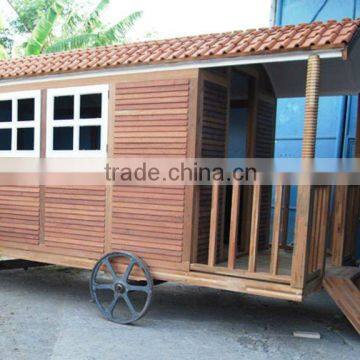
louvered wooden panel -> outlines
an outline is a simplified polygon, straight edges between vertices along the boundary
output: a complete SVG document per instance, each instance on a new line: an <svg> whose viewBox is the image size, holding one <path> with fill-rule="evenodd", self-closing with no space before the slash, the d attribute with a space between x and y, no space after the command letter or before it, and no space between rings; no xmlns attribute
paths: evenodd
<svg viewBox="0 0 360 360"><path fill-rule="evenodd" d="M218 84L205 80L204 85L203 105L202 114L202 128L201 151L201 157L208 158L222 158L226 156L226 136L227 120L228 98L228 92L227 88ZM210 222L211 194L211 186L200 186L199 205L198 245L197 258L197 263L206 263L208 258ZM223 228L222 220L223 214L224 187L220 187L219 208L220 206L218 221L219 221L218 230L218 236L217 243L220 244Z"/></svg>
<svg viewBox="0 0 360 360"><path fill-rule="evenodd" d="M186 157L187 151L189 95L189 80L160 80L143 82L125 83L120 83L116 85L114 140L113 152L115 157L127 156L178 157ZM144 185L142 186L117 186L113 188L112 209L112 228L111 247L115 250L131 251L147 260L157 260L178 263L182 261L184 229L184 208L185 186L152 186Z"/></svg>
<svg viewBox="0 0 360 360"><path fill-rule="evenodd" d="M46 247L56 248L59 254L66 253L70 250L78 251L77 256L91 257L96 258L104 252L105 226L105 191L104 187L47 187L45 190L45 235L44 243Z"/></svg>
<svg viewBox="0 0 360 360"><path fill-rule="evenodd" d="M188 111L189 103L189 80L160 80L155 81L128 83L118 84L116 88L115 111L114 144L114 156L134 155L137 156L152 156L171 157L186 156L187 144Z"/></svg>
<svg viewBox="0 0 360 360"><path fill-rule="evenodd" d="M15 247L20 249L25 245L37 245L39 242L39 187L0 187L0 243L6 246Z"/></svg>
<svg viewBox="0 0 360 360"><path fill-rule="evenodd" d="M257 116L256 131L255 156L259 158L272 158L274 153L275 129L275 114L276 104L274 99L269 99L259 94ZM260 211L259 236L259 247L262 248L267 246L269 240L270 228L271 200L272 192L272 186L262 186Z"/></svg>

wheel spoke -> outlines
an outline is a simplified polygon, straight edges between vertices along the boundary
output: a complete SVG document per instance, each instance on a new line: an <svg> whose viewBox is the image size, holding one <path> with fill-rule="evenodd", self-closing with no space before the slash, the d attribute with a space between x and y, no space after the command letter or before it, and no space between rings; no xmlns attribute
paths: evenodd
<svg viewBox="0 0 360 360"><path fill-rule="evenodd" d="M109 306L107 310L108 314L112 317L113 317L113 312L119 300L120 296L115 296L113 300Z"/></svg>
<svg viewBox="0 0 360 360"><path fill-rule="evenodd" d="M131 260L124 273L123 276L124 281L127 282L130 274L135 264L135 261L133 260Z"/></svg>
<svg viewBox="0 0 360 360"><path fill-rule="evenodd" d="M113 284L95 284L95 289L98 290L113 290Z"/></svg>
<svg viewBox="0 0 360 360"><path fill-rule="evenodd" d="M135 309L127 293L123 294L122 296L130 311L133 316L138 314L138 313Z"/></svg>
<svg viewBox="0 0 360 360"><path fill-rule="evenodd" d="M118 279L117 278L117 275L113 267L109 261L109 259L105 259L105 261L104 262L108 270L111 274L114 280Z"/></svg>

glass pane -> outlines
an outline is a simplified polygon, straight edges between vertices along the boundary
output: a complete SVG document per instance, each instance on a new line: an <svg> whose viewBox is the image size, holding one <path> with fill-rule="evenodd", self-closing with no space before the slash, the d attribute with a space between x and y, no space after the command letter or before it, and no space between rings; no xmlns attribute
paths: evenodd
<svg viewBox="0 0 360 360"><path fill-rule="evenodd" d="M0 129L0 151L12 150L11 149L12 129Z"/></svg>
<svg viewBox="0 0 360 360"><path fill-rule="evenodd" d="M58 96L54 98L54 120L70 120L74 118L74 97L75 96L72 95L68 96Z"/></svg>
<svg viewBox="0 0 360 360"><path fill-rule="evenodd" d="M85 95L81 95L80 98L80 118L84 119L95 118L101 118L101 106L102 94L87 94Z"/></svg>
<svg viewBox="0 0 360 360"><path fill-rule="evenodd" d="M58 127L53 129L53 150L73 150L73 127Z"/></svg>
<svg viewBox="0 0 360 360"><path fill-rule="evenodd" d="M34 106L35 102L33 98L28 98L30 99L19 99L18 102L18 121L33 121L34 119Z"/></svg>
<svg viewBox="0 0 360 360"><path fill-rule="evenodd" d="M82 126L84 127L80 127L80 150L100 150L101 127L99 126Z"/></svg>
<svg viewBox="0 0 360 360"><path fill-rule="evenodd" d="M11 122L12 120L12 101L10 100L6 100L4 101L0 101L0 122Z"/></svg>
<svg viewBox="0 0 360 360"><path fill-rule="evenodd" d="M17 131L17 150L34 150L34 128L19 128Z"/></svg>

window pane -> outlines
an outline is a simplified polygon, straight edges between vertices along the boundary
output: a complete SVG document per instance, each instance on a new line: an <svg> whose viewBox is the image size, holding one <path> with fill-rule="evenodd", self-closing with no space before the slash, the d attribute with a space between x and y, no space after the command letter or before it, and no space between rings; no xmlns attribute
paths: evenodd
<svg viewBox="0 0 360 360"><path fill-rule="evenodd" d="M101 104L102 94L87 94L85 95L81 95L80 98L80 118L84 119L95 118L101 118Z"/></svg>
<svg viewBox="0 0 360 360"><path fill-rule="evenodd" d="M34 128L19 128L17 131L17 150L34 150Z"/></svg>
<svg viewBox="0 0 360 360"><path fill-rule="evenodd" d="M68 96L58 96L54 98L54 120L65 120L69 119L70 120L74 118L74 97L75 96L72 95Z"/></svg>
<svg viewBox="0 0 360 360"><path fill-rule="evenodd" d="M84 127L80 127L80 150L100 150L101 127L99 126L82 126Z"/></svg>
<svg viewBox="0 0 360 360"><path fill-rule="evenodd" d="M6 100L4 101L0 101L0 122L11 122L12 120L12 101L10 100Z"/></svg>
<svg viewBox="0 0 360 360"><path fill-rule="evenodd" d="M34 119L34 104L35 102L33 98L28 98L30 99L19 99L18 102L18 121L33 121Z"/></svg>
<svg viewBox="0 0 360 360"><path fill-rule="evenodd" d="M12 150L11 149L12 129L0 129L0 151Z"/></svg>
<svg viewBox="0 0 360 360"><path fill-rule="evenodd" d="M73 127L58 127L53 129L53 150L73 150Z"/></svg>

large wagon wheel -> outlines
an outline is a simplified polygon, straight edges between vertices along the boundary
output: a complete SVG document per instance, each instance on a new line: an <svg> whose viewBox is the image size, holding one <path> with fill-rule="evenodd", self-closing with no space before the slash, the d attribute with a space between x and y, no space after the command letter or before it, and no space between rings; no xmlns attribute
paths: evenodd
<svg viewBox="0 0 360 360"><path fill-rule="evenodd" d="M149 307L152 296L153 282L147 265L139 258L131 253L123 252L114 252L106 255L99 260L93 269L90 281L90 287L91 297L105 318L111 321L122 324L128 324L136 321L145 315ZM117 270L120 266L114 266L114 262L126 265L125 271L121 273ZM135 281L132 271L136 270L136 279L142 278L140 281ZM131 295L142 295L139 303L138 299Z"/></svg>

